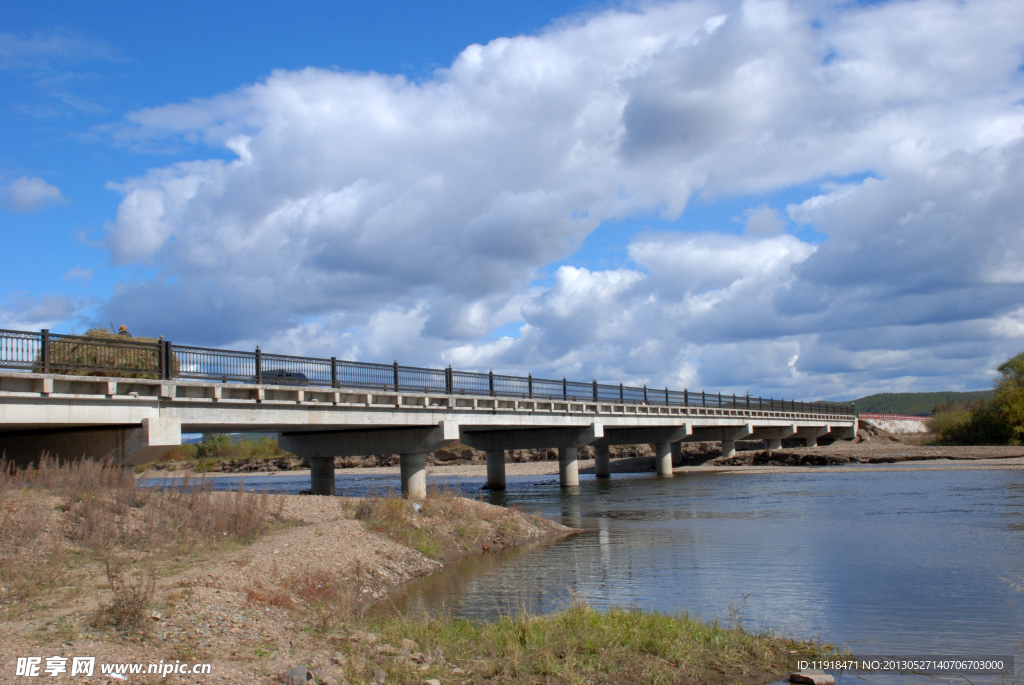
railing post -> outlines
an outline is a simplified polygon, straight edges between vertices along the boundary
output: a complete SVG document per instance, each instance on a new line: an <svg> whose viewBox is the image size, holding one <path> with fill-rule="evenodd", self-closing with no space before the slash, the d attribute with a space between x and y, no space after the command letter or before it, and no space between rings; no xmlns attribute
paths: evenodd
<svg viewBox="0 0 1024 685"><path fill-rule="evenodd" d="M593 390L593 400L595 403L598 402L598 384L596 379L594 379L592 384Z"/></svg>
<svg viewBox="0 0 1024 685"><path fill-rule="evenodd" d="M173 350L173 345L171 341L165 340L163 345L164 363L164 367L165 373L164 380L170 380L175 377L174 362L175 358Z"/></svg>
<svg viewBox="0 0 1024 685"><path fill-rule="evenodd" d="M338 388L337 367L337 361L336 357L331 356L331 382L332 388Z"/></svg>
<svg viewBox="0 0 1024 685"><path fill-rule="evenodd" d="M619 391L620 399L620 403L624 404L624 388L622 383L620 381Z"/></svg>
<svg viewBox="0 0 1024 685"><path fill-rule="evenodd" d="M393 381L395 392L399 392L399 366L395 358L393 366Z"/></svg>
<svg viewBox="0 0 1024 685"><path fill-rule="evenodd" d="M643 390L644 404L647 405L648 403L648 396L647 387L644 383Z"/></svg>
<svg viewBox="0 0 1024 685"><path fill-rule="evenodd" d="M262 384L262 353L258 344L255 351L255 372L257 384Z"/></svg>
<svg viewBox="0 0 1024 685"><path fill-rule="evenodd" d="M688 406L689 404L688 391L689 390L684 388L684 406Z"/></svg>
<svg viewBox="0 0 1024 685"><path fill-rule="evenodd" d="M701 393L702 407L706 409L706 394L704 390L702 389Z"/></svg>
<svg viewBox="0 0 1024 685"><path fill-rule="evenodd" d="M718 394L718 408L721 408L722 406L722 396L720 391Z"/></svg>
<svg viewBox="0 0 1024 685"><path fill-rule="evenodd" d="M528 397L532 400L533 390L533 385L532 372L528 372Z"/></svg>
<svg viewBox="0 0 1024 685"><path fill-rule="evenodd" d="M666 385L665 392L665 402L666 406L669 406L669 391L667 386Z"/></svg>
<svg viewBox="0 0 1024 685"><path fill-rule="evenodd" d="M453 370L450 364L446 371L446 394L454 394L453 381Z"/></svg>
<svg viewBox="0 0 1024 685"><path fill-rule="evenodd" d="M162 335L161 335L157 343L157 364L159 372L159 378L162 380L168 380L168 371L167 364L168 360L166 352L166 344Z"/></svg>
<svg viewBox="0 0 1024 685"><path fill-rule="evenodd" d="M563 376L563 401L567 401L567 380L565 376Z"/></svg>
<svg viewBox="0 0 1024 685"><path fill-rule="evenodd" d="M746 395L746 409L749 410L750 408L750 400L749 391Z"/></svg>
<svg viewBox="0 0 1024 685"><path fill-rule="evenodd" d="M43 373L49 373L50 371L49 367L50 363L50 346L49 329L41 329L41 356Z"/></svg>
<svg viewBox="0 0 1024 685"><path fill-rule="evenodd" d="M494 383L494 376L492 368L489 372L489 392L490 396L495 396Z"/></svg>

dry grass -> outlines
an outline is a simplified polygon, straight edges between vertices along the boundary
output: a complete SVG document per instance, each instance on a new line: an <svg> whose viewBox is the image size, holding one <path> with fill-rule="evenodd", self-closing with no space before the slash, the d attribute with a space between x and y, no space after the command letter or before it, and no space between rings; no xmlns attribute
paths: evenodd
<svg viewBox="0 0 1024 685"><path fill-rule="evenodd" d="M489 506L460 496L457 488L446 486L430 486L425 500L416 503L403 499L392 492L366 495L356 506L355 515L370 530L383 534L436 560L449 561L472 551L495 549L516 543L525 530L520 518L529 518L519 512Z"/></svg>
<svg viewBox="0 0 1024 685"><path fill-rule="evenodd" d="M0 603L9 613L27 609L35 598L59 599L54 590L74 591L84 575L80 567L89 566L94 571L113 558L123 559L113 571L122 579L124 570L144 558L151 565L200 548L247 542L280 519L284 499L263 493L246 493L241 486L234 493L214 492L210 481L188 478L160 488L141 488L130 469L94 461L61 462L45 457L33 468L19 469L10 461L0 461Z"/></svg>

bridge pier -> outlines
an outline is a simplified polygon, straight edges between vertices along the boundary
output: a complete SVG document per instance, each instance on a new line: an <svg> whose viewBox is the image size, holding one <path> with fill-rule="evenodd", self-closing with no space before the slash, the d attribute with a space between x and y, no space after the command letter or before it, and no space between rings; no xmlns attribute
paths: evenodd
<svg viewBox="0 0 1024 685"><path fill-rule="evenodd" d="M766 438L765 441L766 441L768 450L778 450L782 448L782 438L775 438Z"/></svg>
<svg viewBox="0 0 1024 685"><path fill-rule="evenodd" d="M655 443L655 466L657 474L664 477L671 477L673 474L672 465L671 446L670 442L660 441Z"/></svg>
<svg viewBox="0 0 1024 685"><path fill-rule="evenodd" d="M485 485L486 489L506 489L505 450L487 450L486 454L487 474L487 481Z"/></svg>
<svg viewBox="0 0 1024 685"><path fill-rule="evenodd" d="M402 496L410 500L426 498L425 453L400 454L400 475Z"/></svg>
<svg viewBox="0 0 1024 685"><path fill-rule="evenodd" d="M578 448L574 447L559 447L559 465L560 487L574 487L579 485L578 464Z"/></svg>
<svg viewBox="0 0 1024 685"><path fill-rule="evenodd" d="M818 438L829 433L832 428L827 425L822 427L800 427L797 431L795 437L804 439L805 447L817 447Z"/></svg>
<svg viewBox="0 0 1024 685"><path fill-rule="evenodd" d="M606 444L602 445L594 445L595 461L595 475L599 478L606 478L610 477L610 446Z"/></svg>
<svg viewBox="0 0 1024 685"><path fill-rule="evenodd" d="M334 496L335 492L335 461L334 457L319 457L310 459L311 483L311 494L316 495Z"/></svg>

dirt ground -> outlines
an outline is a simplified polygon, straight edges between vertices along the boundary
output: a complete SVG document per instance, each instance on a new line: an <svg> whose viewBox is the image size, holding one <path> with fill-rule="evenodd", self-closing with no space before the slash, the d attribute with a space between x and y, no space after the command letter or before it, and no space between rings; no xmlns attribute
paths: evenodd
<svg viewBox="0 0 1024 685"><path fill-rule="evenodd" d="M314 664L323 683L340 683L341 664L370 669L366 682L375 682L374 657L401 658L438 674L457 675L459 666L446 662L442 655L418 654L415 645L385 645L372 636L349 630L334 604L321 600L326 588L340 588L351 611L357 612L399 585L439 570L444 564L367 527L353 516L360 500L284 495L280 518L287 523L252 543L178 557L160 566L144 630L130 634L95 625L99 606L111 602L111 582L98 564L81 563L71 578L25 610L0 589L0 664L0 682L40 682L40 677L15 677L16 658L30 656L64 658L83 656L96 657L96 663L210 663L212 676L129 676L132 683L281 683L281 674L300 664ZM440 510L427 517L427 503L409 525L425 528L451 539L471 540L473 548L448 549L441 557L447 559L470 553L489 553L508 546L571 534L572 530L545 519L471 500L449 496L441 506L459 510L454 518ZM46 682L69 682L94 685L122 681L99 675L98 665L94 677L40 674ZM48 502L32 512L49 511L55 515L45 526L59 526L58 513ZM19 501L11 498L6 504L16 508ZM467 538L464 526L476 526ZM128 584L139 582L129 574Z"/></svg>

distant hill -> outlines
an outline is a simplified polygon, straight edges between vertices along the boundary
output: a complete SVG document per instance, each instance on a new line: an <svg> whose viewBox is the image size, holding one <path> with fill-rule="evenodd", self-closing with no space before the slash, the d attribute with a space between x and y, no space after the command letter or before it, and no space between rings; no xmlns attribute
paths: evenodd
<svg viewBox="0 0 1024 685"><path fill-rule="evenodd" d="M958 392L951 391L922 393L881 393L871 395L854 400L855 406L859 413L881 413L915 415L930 415L932 411L937 405L950 402L961 403L971 402L992 397L993 390Z"/></svg>

